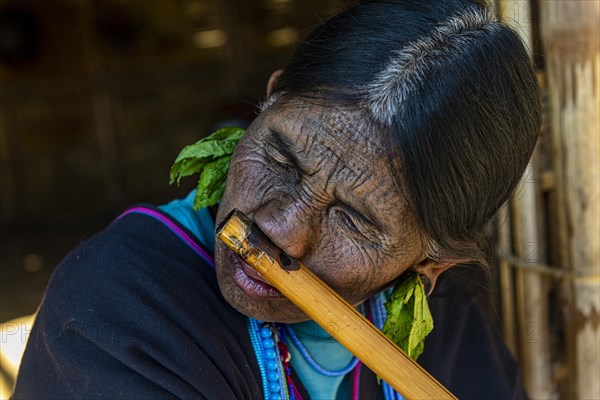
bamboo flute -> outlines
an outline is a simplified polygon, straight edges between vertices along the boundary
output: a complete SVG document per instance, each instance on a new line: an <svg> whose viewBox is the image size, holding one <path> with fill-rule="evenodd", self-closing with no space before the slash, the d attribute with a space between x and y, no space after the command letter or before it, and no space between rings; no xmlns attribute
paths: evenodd
<svg viewBox="0 0 600 400"><path fill-rule="evenodd" d="M364 363L368 367L407 399L456 399L456 397L389 339L351 305L299 261L288 256L278 248L260 231L256 225L241 212L233 210L217 229L217 237L262 275L265 279Z"/></svg>

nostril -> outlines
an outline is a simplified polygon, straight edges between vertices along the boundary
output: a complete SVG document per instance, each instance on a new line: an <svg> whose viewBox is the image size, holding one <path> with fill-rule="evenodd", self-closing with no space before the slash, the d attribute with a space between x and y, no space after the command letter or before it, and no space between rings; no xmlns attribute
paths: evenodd
<svg viewBox="0 0 600 400"><path fill-rule="evenodd" d="M284 267L287 267L291 265L291 261L289 257L284 253L281 253L280 258L281 262Z"/></svg>

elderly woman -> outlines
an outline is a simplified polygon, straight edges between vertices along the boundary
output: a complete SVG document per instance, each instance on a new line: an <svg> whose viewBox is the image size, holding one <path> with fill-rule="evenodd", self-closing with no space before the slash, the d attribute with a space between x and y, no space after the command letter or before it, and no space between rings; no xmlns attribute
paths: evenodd
<svg viewBox="0 0 600 400"><path fill-rule="evenodd" d="M226 189L215 220L209 209L191 210L194 194L161 207L141 206L130 209L104 231L78 246L56 270L37 316L16 386L14 398L306 398L323 399L358 398L398 398L387 384L378 384L373 374L226 247L214 241L214 225L235 207L245 213L286 253L301 260L334 289L381 326L386 291L404 272L415 271L427 278L433 292L429 300L436 327L427 340L420 363L460 398L525 398L516 369L498 335L469 297L461 294L461 283L442 273L457 264L486 265L481 239L483 226L512 192L528 161L541 122L536 79L525 49L514 32L495 21L485 7L473 1L364 1L325 22L298 48L288 67L271 75L262 112L247 130L233 155Z"/></svg>

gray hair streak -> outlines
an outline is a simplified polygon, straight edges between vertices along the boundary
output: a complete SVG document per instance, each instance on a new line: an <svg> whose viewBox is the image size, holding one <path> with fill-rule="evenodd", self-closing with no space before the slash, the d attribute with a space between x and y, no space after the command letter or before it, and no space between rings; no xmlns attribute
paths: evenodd
<svg viewBox="0 0 600 400"><path fill-rule="evenodd" d="M486 29L493 30L499 28L492 10L469 8L459 15L454 16L444 21L439 25L427 36L408 44L400 50L396 50L386 66L375 76L374 80L363 88L364 98L362 107L368 111L374 120L386 126L390 126L394 117L402 111L403 106L414 92L429 76L429 70L439 65L439 58L453 48L458 48L470 45L466 34L470 31Z"/></svg>

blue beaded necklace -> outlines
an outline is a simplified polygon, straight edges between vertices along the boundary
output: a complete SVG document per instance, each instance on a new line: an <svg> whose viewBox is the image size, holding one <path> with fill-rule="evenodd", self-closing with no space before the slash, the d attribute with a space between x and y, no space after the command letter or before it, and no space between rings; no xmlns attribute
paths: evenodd
<svg viewBox="0 0 600 400"><path fill-rule="evenodd" d="M256 355L262 382L265 400L302 400L301 396L291 379L291 372L289 366L289 360L290 356L287 350L287 336L293 342L310 365L316 370L326 376L341 376L350 372L358 365L359 360L354 358L346 368L338 371L329 371L318 364L306 349L290 326L282 324L271 324L248 317L248 329L252 345ZM369 300L374 325L381 329L386 319L386 312L384 304L389 293L382 292ZM405 399L384 381L382 381L383 396L387 400L403 400Z"/></svg>
<svg viewBox="0 0 600 400"><path fill-rule="evenodd" d="M287 381L276 343L273 330L269 324L248 317L248 328L251 342L256 355L265 396L265 400L281 400L291 398L288 391Z"/></svg>

